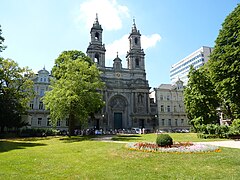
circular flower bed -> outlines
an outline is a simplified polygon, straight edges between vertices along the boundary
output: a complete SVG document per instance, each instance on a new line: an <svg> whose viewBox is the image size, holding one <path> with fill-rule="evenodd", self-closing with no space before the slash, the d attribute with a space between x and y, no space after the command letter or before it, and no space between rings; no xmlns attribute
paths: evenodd
<svg viewBox="0 0 240 180"><path fill-rule="evenodd" d="M197 153L216 152L220 152L220 149L216 146L201 144L194 144L190 142L186 142L176 143L171 146L165 147L160 147L155 143L139 142L137 143L129 143L125 146L130 150L142 151L147 152L156 152L175 153Z"/></svg>

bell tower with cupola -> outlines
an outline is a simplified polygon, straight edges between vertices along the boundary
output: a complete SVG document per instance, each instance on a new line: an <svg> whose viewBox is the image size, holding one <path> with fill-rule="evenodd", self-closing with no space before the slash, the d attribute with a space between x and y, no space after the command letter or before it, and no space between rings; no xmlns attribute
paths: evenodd
<svg viewBox="0 0 240 180"><path fill-rule="evenodd" d="M90 32L91 37L91 41L87 49L87 55L96 63L98 67L105 67L105 53L106 51L105 46L106 45L102 44L102 36L103 30L100 24L99 25L98 16L96 13L96 18Z"/></svg>
<svg viewBox="0 0 240 180"><path fill-rule="evenodd" d="M139 30L137 30L135 22L135 19L133 19L133 25L132 30L128 38L129 39L130 47L129 51L128 51L126 56L127 60L127 63L128 69L134 69L145 70L145 64L144 60L145 56L143 49L141 49L141 35Z"/></svg>

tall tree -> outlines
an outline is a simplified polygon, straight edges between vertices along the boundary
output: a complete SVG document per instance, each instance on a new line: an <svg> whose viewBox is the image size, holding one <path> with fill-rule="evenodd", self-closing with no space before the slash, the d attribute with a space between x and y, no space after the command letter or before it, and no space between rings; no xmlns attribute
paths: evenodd
<svg viewBox="0 0 240 180"><path fill-rule="evenodd" d="M95 64L89 63L92 60L81 52L73 51L64 51L56 60L55 65L52 72L56 78L51 81L50 88L53 90L46 92L45 96L43 101L47 109L49 109L52 122L56 124L57 120L63 119L68 117L69 123L69 131L70 135L73 135L76 123L82 122L82 124L87 123L89 115L101 109L103 105L102 96L99 92L103 87L104 85L100 78L100 72ZM74 59L72 55L76 53L81 55ZM60 64L59 61L60 57L61 59Z"/></svg>
<svg viewBox="0 0 240 180"><path fill-rule="evenodd" d="M240 116L240 3L231 14L227 16L224 22L217 38L215 42L215 46L208 63L210 74L219 96L221 98L221 102L224 108L227 115L232 119L239 118Z"/></svg>
<svg viewBox="0 0 240 180"><path fill-rule="evenodd" d="M89 65L91 65L93 64L92 60L83 53L83 52L75 50L70 50L72 51L63 51L55 61L54 67L52 69L52 75L57 79L61 78L64 75L67 68L65 63L63 62L67 59L75 60L77 59L81 59L81 60L89 63Z"/></svg>
<svg viewBox="0 0 240 180"><path fill-rule="evenodd" d="M1 58L0 67L0 104L0 123L1 131L3 131L5 127L11 128L12 127L19 127L25 124L21 119L21 115L24 114L28 107L27 104L33 96L34 93L32 80L30 79L33 75L33 73L28 67L20 68L17 63L10 59L5 59Z"/></svg>
<svg viewBox="0 0 240 180"><path fill-rule="evenodd" d="M216 110L219 105L218 102L217 94L213 85L209 77L208 76L207 69L203 67L199 68L201 69L196 70L191 66L189 74L189 80L187 85L185 89L184 90L184 102L187 114L191 124L195 127L195 120L200 119L201 119L201 122L196 122L200 124L216 123L218 119L217 113Z"/></svg>
<svg viewBox="0 0 240 180"><path fill-rule="evenodd" d="M1 52L7 47L3 45L5 44L3 44L5 39L4 38L3 36L2 38L2 33L1 24L0 27L0 52Z"/></svg>

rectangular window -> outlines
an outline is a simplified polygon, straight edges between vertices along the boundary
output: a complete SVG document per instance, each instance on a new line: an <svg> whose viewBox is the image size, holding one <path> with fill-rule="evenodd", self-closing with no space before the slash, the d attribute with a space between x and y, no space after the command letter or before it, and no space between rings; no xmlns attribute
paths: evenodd
<svg viewBox="0 0 240 180"><path fill-rule="evenodd" d="M33 104L34 106L33 102L30 102L30 109L33 109Z"/></svg>
<svg viewBox="0 0 240 180"><path fill-rule="evenodd" d="M161 105L161 112L164 112L164 107L165 106Z"/></svg>
<svg viewBox="0 0 240 180"><path fill-rule="evenodd" d="M38 126L41 126L42 118L38 118Z"/></svg>
<svg viewBox="0 0 240 180"><path fill-rule="evenodd" d="M164 126L165 122L164 121L166 120L162 119L162 126Z"/></svg>
<svg viewBox="0 0 240 180"><path fill-rule="evenodd" d="M174 112L177 112L177 109L175 104L174 108Z"/></svg>
<svg viewBox="0 0 240 180"><path fill-rule="evenodd" d="M185 124L184 123L184 119L181 119L181 125Z"/></svg>
<svg viewBox="0 0 240 180"><path fill-rule="evenodd" d="M172 124L171 123L171 119L168 120L168 125L171 126Z"/></svg>
<svg viewBox="0 0 240 180"><path fill-rule="evenodd" d="M154 102L154 98L150 98L150 103L153 104Z"/></svg>
<svg viewBox="0 0 240 180"><path fill-rule="evenodd" d="M167 106L167 112L170 112L171 111L170 106Z"/></svg>
<svg viewBox="0 0 240 180"><path fill-rule="evenodd" d="M167 96L167 100L169 101L170 100L170 96L168 94Z"/></svg>
<svg viewBox="0 0 240 180"><path fill-rule="evenodd" d="M163 100L163 95L160 95L160 100Z"/></svg>
<svg viewBox="0 0 240 180"><path fill-rule="evenodd" d="M60 126L61 124L60 120L57 121L57 126Z"/></svg>
<svg viewBox="0 0 240 180"><path fill-rule="evenodd" d="M175 126L178 126L178 121L179 120L175 119Z"/></svg>
<svg viewBox="0 0 240 180"><path fill-rule="evenodd" d="M40 91L40 95L41 97L44 96L44 89L41 89Z"/></svg>
<svg viewBox="0 0 240 180"><path fill-rule="evenodd" d="M137 58L136 57L135 62L136 68L139 68L139 59Z"/></svg>
<svg viewBox="0 0 240 180"><path fill-rule="evenodd" d="M39 109L43 109L43 102L39 102Z"/></svg>

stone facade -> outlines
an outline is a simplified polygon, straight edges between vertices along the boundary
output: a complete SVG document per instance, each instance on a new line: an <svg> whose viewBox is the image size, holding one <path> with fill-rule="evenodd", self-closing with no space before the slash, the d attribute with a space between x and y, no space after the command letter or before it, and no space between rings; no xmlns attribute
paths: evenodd
<svg viewBox="0 0 240 180"><path fill-rule="evenodd" d="M29 102L29 106L30 108L28 111L28 115L26 118L25 116L26 120L27 121L31 128L48 128L52 127L48 110L45 110L45 107L42 101L42 97L44 96L45 92L49 90L49 88L51 76L49 72L43 68L42 70L38 71L38 72L33 79L34 85L34 89L36 94L33 100ZM57 129L64 130L62 129L67 129L68 122L65 120L59 120L57 123Z"/></svg>
<svg viewBox="0 0 240 180"><path fill-rule="evenodd" d="M144 51L141 47L141 35L139 30L137 30L135 22L134 22L129 38L130 45L129 50L126 55L127 68L122 68L122 61L117 55L113 62L113 67L105 67L105 54L106 50L102 40L103 34L103 30L96 16L96 19L90 32L90 42L87 50L87 54L97 65L102 72L101 77L106 86L102 93L105 106L101 111L95 114L94 119L89 119L88 124L88 128L102 129L107 130L130 129L134 127L153 129L155 125L154 119L150 112L149 85L146 79L145 64L145 56ZM49 111L46 111L42 102L41 99L45 91L49 90L49 80L52 76L45 69L40 70L34 79L34 86L36 94L37 94L33 101L31 101L29 105L30 107L28 119L29 124L34 128L42 128L51 127L49 115ZM57 129L67 129L68 124L66 120L60 120L57 125Z"/></svg>
<svg viewBox="0 0 240 180"><path fill-rule="evenodd" d="M103 30L98 20L97 16L90 32L91 40L87 49L87 54L97 65L102 72L101 78L106 83L106 88L102 92L104 100L106 104L102 111L95 115L95 119L89 122L89 127L108 129L129 129L133 127L148 128L153 128L153 123L150 111L149 90L149 85L146 79L145 64L145 55L143 49L141 49L141 35L139 30L137 30L135 22L134 23L130 34L128 38L130 46L126 56L127 68L122 68L122 61L117 55L113 62L113 67L105 67L105 47L102 40L103 34Z"/></svg>
<svg viewBox="0 0 240 180"><path fill-rule="evenodd" d="M175 85L167 84L162 84L157 88L153 89L155 90L155 95L156 101L158 108L158 113L157 117L158 121L158 125L157 129L166 131L183 130L189 130L190 126L188 124L188 119L185 110L184 104L183 87L183 83L184 82L179 79L176 83Z"/></svg>

